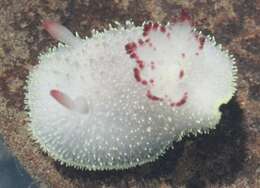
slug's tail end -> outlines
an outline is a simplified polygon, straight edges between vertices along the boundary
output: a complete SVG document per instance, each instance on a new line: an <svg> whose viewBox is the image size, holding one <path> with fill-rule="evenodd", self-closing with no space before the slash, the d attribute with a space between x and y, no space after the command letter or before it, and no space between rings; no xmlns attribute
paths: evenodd
<svg viewBox="0 0 260 188"><path fill-rule="evenodd" d="M65 27L53 21L49 20L44 20L42 23L43 28L55 39L59 41L72 46L78 43L79 42L79 38L75 37L71 32L70 30L69 30Z"/></svg>

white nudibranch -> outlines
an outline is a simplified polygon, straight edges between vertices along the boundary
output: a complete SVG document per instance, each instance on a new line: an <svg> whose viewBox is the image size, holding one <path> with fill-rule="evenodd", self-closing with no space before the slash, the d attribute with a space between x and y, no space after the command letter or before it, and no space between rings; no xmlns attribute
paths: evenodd
<svg viewBox="0 0 260 188"><path fill-rule="evenodd" d="M35 140L39 143L42 149L55 159L66 165L81 169L94 170L125 169L156 160L160 156L165 153L166 149L172 146L172 142L179 140L187 133L206 133L219 122L221 115L219 109L220 105L228 102L232 97L236 89L236 68L234 58L210 37L206 37L194 29L188 16L184 12L177 20L164 26L157 23L148 22L139 27L127 21L124 27L119 25L103 32L93 31L91 38L82 39L74 35L66 28L56 23L49 21L44 21L43 26L53 37L61 42L58 46L39 56L39 63L30 73L27 81L25 102L30 121L29 127Z"/></svg>

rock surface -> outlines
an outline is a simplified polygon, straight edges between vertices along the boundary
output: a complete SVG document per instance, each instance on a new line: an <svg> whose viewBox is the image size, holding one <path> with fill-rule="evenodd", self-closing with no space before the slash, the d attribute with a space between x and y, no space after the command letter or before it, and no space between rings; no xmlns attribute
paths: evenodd
<svg viewBox="0 0 260 188"><path fill-rule="evenodd" d="M73 0L66 1L56 0L37 0L33 1L19 0L1 0L0 7L0 131L9 147L32 176L39 183L40 187L75 188L87 187L94 188L104 187L109 188L117 187L128 188L165 188L186 187L190 188L217 187L255 188L260 187L260 33L260 0L192 0L188 1L172 0ZM78 31L81 36L90 35L91 28L101 30L108 27L109 23L116 21L123 23L131 18L136 24L140 24L145 20L166 22L179 13L182 8L187 9L197 23L199 29L205 34L211 34L215 36L217 42L222 44L227 49L234 54L237 60L238 72L238 92L232 101L227 105L221 107L223 117L216 130L211 131L209 135L203 135L196 137L187 137L182 141L174 144L174 149L169 151L162 157L158 161L124 171L90 172L84 172L60 165L41 151L38 145L33 142L27 129L26 115L23 109L25 79L33 65L37 64L37 55L56 43L41 27L41 20L46 19L51 19L62 23L73 31Z"/></svg>

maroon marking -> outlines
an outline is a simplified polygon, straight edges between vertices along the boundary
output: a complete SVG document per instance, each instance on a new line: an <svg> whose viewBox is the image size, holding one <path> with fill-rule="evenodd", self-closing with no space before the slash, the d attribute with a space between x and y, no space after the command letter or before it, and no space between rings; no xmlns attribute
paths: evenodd
<svg viewBox="0 0 260 188"><path fill-rule="evenodd" d="M178 17L177 16L173 16L171 19L171 24L173 24L173 25L178 22Z"/></svg>
<svg viewBox="0 0 260 188"><path fill-rule="evenodd" d="M144 27L143 32L143 36L147 36L151 30L153 25L150 21L149 23L145 24Z"/></svg>
<svg viewBox="0 0 260 188"><path fill-rule="evenodd" d="M141 39L138 40L139 45L141 45L141 47L144 43L145 42Z"/></svg>
<svg viewBox="0 0 260 188"><path fill-rule="evenodd" d="M151 42L150 41L150 38L149 38L144 41L147 43Z"/></svg>
<svg viewBox="0 0 260 188"><path fill-rule="evenodd" d="M199 37L198 41L199 39L199 49L202 50L205 42L205 37Z"/></svg>
<svg viewBox="0 0 260 188"><path fill-rule="evenodd" d="M187 92L185 92L181 99L177 102L171 102L170 105L172 107L176 107L174 106L179 107L183 105L187 102L187 98L188 98Z"/></svg>
<svg viewBox="0 0 260 188"><path fill-rule="evenodd" d="M156 30L158 29L159 25L158 23L154 23L153 25L153 29Z"/></svg>
<svg viewBox="0 0 260 188"><path fill-rule="evenodd" d="M172 20L171 23L174 24L180 22L188 21L192 26L195 26L196 24L191 18L191 17L187 9L182 9L178 15L173 17L172 16Z"/></svg>
<svg viewBox="0 0 260 188"><path fill-rule="evenodd" d="M205 42L205 37L201 36L198 36L200 35L196 33L195 36L195 37L199 44L199 48L198 46L199 50L202 50L204 46Z"/></svg>
<svg viewBox="0 0 260 188"><path fill-rule="evenodd" d="M130 58L137 59L138 59L138 57L136 53L131 53Z"/></svg>
<svg viewBox="0 0 260 188"><path fill-rule="evenodd" d="M190 21L191 20L191 16L189 14L187 10L183 9L182 8L179 18L179 20L182 22L187 21L185 20Z"/></svg>
<svg viewBox="0 0 260 188"><path fill-rule="evenodd" d="M160 29L161 32L164 33L166 32L166 30L165 26L161 26Z"/></svg>
<svg viewBox="0 0 260 188"><path fill-rule="evenodd" d="M147 85L148 84L146 80L142 80L141 82L143 85Z"/></svg>
<svg viewBox="0 0 260 188"><path fill-rule="evenodd" d="M131 44L129 43L125 45L125 49L128 55L132 50L131 49Z"/></svg>
<svg viewBox="0 0 260 188"><path fill-rule="evenodd" d="M187 100L188 94L187 96L187 92L185 92L183 96L179 101L174 104L178 107L179 107L185 104Z"/></svg>
<svg viewBox="0 0 260 188"><path fill-rule="evenodd" d="M171 34L168 32L166 35L167 38L170 38Z"/></svg>
<svg viewBox="0 0 260 188"><path fill-rule="evenodd" d="M152 79L150 79L149 82L153 85L154 84L154 80Z"/></svg>
<svg viewBox="0 0 260 188"><path fill-rule="evenodd" d="M147 36L151 31L152 30L156 31L156 30L160 29L161 32L164 33L166 32L166 27L164 26L160 26L160 24L156 23L152 24L154 23L150 22L144 25L143 33L143 36ZM168 36L169 38L169 35Z"/></svg>
<svg viewBox="0 0 260 188"><path fill-rule="evenodd" d="M143 79L141 79L140 70L138 68L134 68L134 76L137 82L139 82Z"/></svg>
<svg viewBox="0 0 260 188"><path fill-rule="evenodd" d="M161 102L162 99L154 95L153 96L150 90L147 90L146 96L150 99L154 101L156 101L160 100Z"/></svg>
<svg viewBox="0 0 260 188"><path fill-rule="evenodd" d="M75 108L75 105L73 101L69 96L64 93L61 92L61 91L53 89L53 90L50 91L50 95L59 103L65 107L69 109L71 109Z"/></svg>
<svg viewBox="0 0 260 188"><path fill-rule="evenodd" d="M152 60L150 64L151 65L151 69L154 70L155 68L155 64Z"/></svg>
<svg viewBox="0 0 260 188"><path fill-rule="evenodd" d="M197 41L199 40L199 35L200 34L196 33L194 35Z"/></svg>
<svg viewBox="0 0 260 188"><path fill-rule="evenodd" d="M142 60L136 60L136 62L141 70L142 69L144 68L144 64Z"/></svg>
<svg viewBox="0 0 260 188"><path fill-rule="evenodd" d="M179 74L179 78L182 79L184 75L184 70L180 70Z"/></svg>
<svg viewBox="0 0 260 188"><path fill-rule="evenodd" d="M137 46L135 42L130 42L132 43L129 43L125 45L125 49L127 53L127 54L131 54L135 49L136 51Z"/></svg>
<svg viewBox="0 0 260 188"><path fill-rule="evenodd" d="M143 34L144 38L140 38L136 43L134 42L128 43L125 47L127 53L131 58L135 59L136 65L136 66L133 70L135 80L141 84L145 86L148 86L153 87L156 81L155 79L149 78L147 80L142 78L142 72L141 72L145 67L146 66L152 70L156 68L155 66L155 62L151 61L150 63L146 62L141 59L140 58L138 53L137 48L142 47L149 47L153 49L153 50L157 50L156 49L151 41L151 39L148 35L153 31L157 30L163 33L168 37L170 37L171 32L168 32L166 27L162 26L157 23L147 23L146 25L145 23L143 30ZM173 106L177 107L181 106L186 103L187 99L187 93L184 93L183 97L178 101L174 102L167 96L163 97L159 96L156 96L152 94L151 89L147 89L146 95L150 100L157 101L163 101L173 107ZM190 19L189 15L182 14L182 17L178 18L182 21ZM181 69L179 72L179 77L181 80L184 76L184 70ZM196 39L197 39L203 47L203 39L199 39L198 35ZM186 53L182 53L181 55L183 59L184 58L186 57Z"/></svg>

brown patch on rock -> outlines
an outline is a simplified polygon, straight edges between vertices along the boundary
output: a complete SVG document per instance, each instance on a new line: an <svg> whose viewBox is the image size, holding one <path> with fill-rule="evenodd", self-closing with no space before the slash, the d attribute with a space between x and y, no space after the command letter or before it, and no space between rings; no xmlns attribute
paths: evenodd
<svg viewBox="0 0 260 188"><path fill-rule="evenodd" d="M241 0L239 1L233 1L234 10L238 16L243 18L247 16L252 16L256 14L256 0Z"/></svg>
<svg viewBox="0 0 260 188"><path fill-rule="evenodd" d="M131 0L114 0L114 1L118 6L120 9L127 10L129 6Z"/></svg>
<svg viewBox="0 0 260 188"><path fill-rule="evenodd" d="M249 38L246 38L242 40L242 47L249 52L250 52L255 55L259 55L260 53L260 35L257 34L259 33L255 33L254 35Z"/></svg>
<svg viewBox="0 0 260 188"><path fill-rule="evenodd" d="M146 8L150 13L152 20L160 22L163 21L166 16L166 14L163 10L161 6L162 3L164 3L160 0L152 0L150 1L144 1L144 4Z"/></svg>
<svg viewBox="0 0 260 188"><path fill-rule="evenodd" d="M260 101L260 84L255 84L257 85L253 84L255 85L250 85L249 90L249 98L253 99L254 100Z"/></svg>
<svg viewBox="0 0 260 188"><path fill-rule="evenodd" d="M219 20L219 24L217 25L215 25L215 29L216 38L217 42L223 44L227 44L233 39L236 37L242 32L243 28L243 24L236 19L229 19L224 16L224 17L221 18L221 20Z"/></svg>

